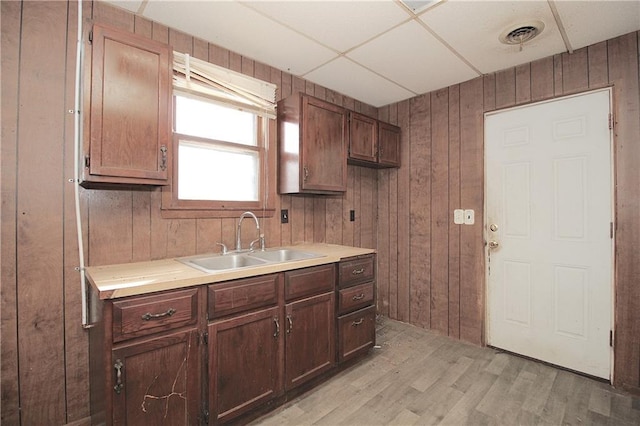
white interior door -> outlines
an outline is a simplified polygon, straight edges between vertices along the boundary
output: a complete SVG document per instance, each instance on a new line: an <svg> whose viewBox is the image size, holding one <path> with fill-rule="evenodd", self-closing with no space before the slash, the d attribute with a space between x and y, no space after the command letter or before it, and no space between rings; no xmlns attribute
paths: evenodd
<svg viewBox="0 0 640 426"><path fill-rule="evenodd" d="M611 328L613 247L611 131L609 127L610 91L607 89L488 114L485 118L486 221L488 294L488 344L500 348L602 378L610 379L611 353L609 334Z"/></svg>

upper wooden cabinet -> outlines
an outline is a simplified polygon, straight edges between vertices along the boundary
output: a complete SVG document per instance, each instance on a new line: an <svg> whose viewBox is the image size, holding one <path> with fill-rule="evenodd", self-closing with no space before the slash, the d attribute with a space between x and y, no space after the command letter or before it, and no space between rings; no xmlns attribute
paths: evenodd
<svg viewBox="0 0 640 426"><path fill-rule="evenodd" d="M373 163L377 163L378 130L377 121L373 118L351 111L349 115L350 142L349 147L349 160L359 160Z"/></svg>
<svg viewBox="0 0 640 426"><path fill-rule="evenodd" d="M344 108L301 93L300 92L278 102L279 175L279 192L283 194L300 193L323 194L334 194L346 191L347 179L348 111Z"/></svg>
<svg viewBox="0 0 640 426"><path fill-rule="evenodd" d="M89 182L164 185L168 183L171 102L172 74L170 46L132 33L96 24L93 29L91 64L91 85L89 107L89 140L85 140L83 180Z"/></svg>
<svg viewBox="0 0 640 426"><path fill-rule="evenodd" d="M396 167L400 167L400 128L396 126L376 120L376 119L351 111L349 114L349 127L350 131L349 140L349 148L348 163L357 165L377 168Z"/></svg>
<svg viewBox="0 0 640 426"><path fill-rule="evenodd" d="M382 167L400 167L400 143L401 129L397 126L382 122L378 122L378 164Z"/></svg>

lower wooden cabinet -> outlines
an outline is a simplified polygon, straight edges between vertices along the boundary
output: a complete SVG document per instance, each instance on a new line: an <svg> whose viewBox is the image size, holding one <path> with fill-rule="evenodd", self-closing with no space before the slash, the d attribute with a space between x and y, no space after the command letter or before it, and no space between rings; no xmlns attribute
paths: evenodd
<svg viewBox="0 0 640 426"><path fill-rule="evenodd" d="M338 299L337 320L338 362L340 363L364 354L375 345L376 294L375 289L376 268L375 253L344 260L338 264L338 284L337 289Z"/></svg>
<svg viewBox="0 0 640 426"><path fill-rule="evenodd" d="M91 418L93 424L122 425L183 424L199 424L203 418L202 407L202 366L205 354L199 318L204 312L204 288L195 288L176 290L112 300L99 301L92 291L92 314L96 320L89 333Z"/></svg>
<svg viewBox="0 0 640 426"><path fill-rule="evenodd" d="M110 300L94 300L96 324L90 329L91 413L93 424L136 425L183 425L245 423L262 411L285 401L338 371L338 362L366 353L375 340L375 313L373 280L373 258L358 258L342 266L346 287L337 289L336 282L340 281L339 264L328 264L250 278ZM340 309L335 305L339 295Z"/></svg>
<svg viewBox="0 0 640 426"><path fill-rule="evenodd" d="M283 393L282 375L283 357L281 331L282 320L279 307L274 307L216 322L209 325L209 391L211 412L217 423L228 422Z"/></svg>
<svg viewBox="0 0 640 426"><path fill-rule="evenodd" d="M120 346L112 351L111 362L113 382L112 390L113 410L112 425L199 424L199 409L201 404L200 371L201 360L198 354L198 331L193 329L146 340L132 344Z"/></svg>
<svg viewBox="0 0 640 426"><path fill-rule="evenodd" d="M286 389L292 389L331 369L335 363L335 321L335 295L331 292L293 302L286 305Z"/></svg>

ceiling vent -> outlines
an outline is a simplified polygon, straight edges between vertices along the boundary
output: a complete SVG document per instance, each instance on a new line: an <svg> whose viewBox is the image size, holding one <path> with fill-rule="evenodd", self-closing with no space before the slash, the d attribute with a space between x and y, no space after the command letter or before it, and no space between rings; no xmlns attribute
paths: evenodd
<svg viewBox="0 0 640 426"><path fill-rule="evenodd" d="M539 21L532 21L515 27L511 27L503 32L499 37L499 39L502 43L510 45L519 45L521 50L524 43L528 42L540 34L544 28L544 23Z"/></svg>
<svg viewBox="0 0 640 426"><path fill-rule="evenodd" d="M441 1L442 0L401 0L401 2L415 14L417 14L423 11Z"/></svg>

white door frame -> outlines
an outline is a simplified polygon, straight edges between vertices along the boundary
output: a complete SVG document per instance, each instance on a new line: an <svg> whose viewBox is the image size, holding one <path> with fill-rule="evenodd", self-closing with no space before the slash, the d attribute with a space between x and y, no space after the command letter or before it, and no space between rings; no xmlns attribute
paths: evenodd
<svg viewBox="0 0 640 426"><path fill-rule="evenodd" d="M614 376L615 313L616 265L615 251L616 247L616 190L615 167L616 163L615 152L615 141L614 132L610 131L610 135L611 183L611 204L612 210L611 215L613 223L612 232L611 259L612 263L611 276L611 308L610 329L613 334L610 349L610 377L609 382L613 384ZM485 323L484 344L489 345L490 304L488 299L489 293L489 272L490 264L489 259L490 253L488 245L489 238L488 223L487 193L488 193L486 174L487 166L486 134L483 133L484 167L483 179L484 201L484 217L483 230L485 270L485 295L484 299L485 311ZM612 86L598 89L590 90L569 95L555 97L550 99L522 104L511 107L491 111L483 113L483 129L487 116L515 109L552 102L604 91L608 92L609 96L610 117L609 122L612 129L614 121L613 116L614 107L613 90Z"/></svg>

